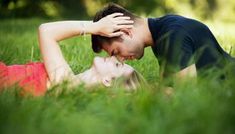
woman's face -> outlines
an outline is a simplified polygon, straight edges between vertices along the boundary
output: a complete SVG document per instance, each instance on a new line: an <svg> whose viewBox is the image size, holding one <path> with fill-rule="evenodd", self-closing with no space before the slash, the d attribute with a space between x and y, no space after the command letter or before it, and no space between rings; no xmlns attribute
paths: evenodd
<svg viewBox="0 0 235 134"><path fill-rule="evenodd" d="M126 64L123 64L118 61L114 56L110 57L95 57L93 63L93 67L97 74L101 79L104 78L111 79L111 80L121 76L127 77L135 70L132 67Z"/></svg>

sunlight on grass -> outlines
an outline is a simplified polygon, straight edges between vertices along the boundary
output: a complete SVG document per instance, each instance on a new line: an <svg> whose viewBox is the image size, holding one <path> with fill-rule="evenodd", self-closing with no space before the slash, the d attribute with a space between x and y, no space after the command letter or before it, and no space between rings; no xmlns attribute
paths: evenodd
<svg viewBox="0 0 235 134"><path fill-rule="evenodd" d="M224 49L228 52L233 51L231 53L234 57L235 55L235 30L234 32L235 27L234 23L230 23L226 22L228 23L216 22L206 22L206 23L211 29L215 36L217 37L218 41ZM232 47L232 50L231 49Z"/></svg>

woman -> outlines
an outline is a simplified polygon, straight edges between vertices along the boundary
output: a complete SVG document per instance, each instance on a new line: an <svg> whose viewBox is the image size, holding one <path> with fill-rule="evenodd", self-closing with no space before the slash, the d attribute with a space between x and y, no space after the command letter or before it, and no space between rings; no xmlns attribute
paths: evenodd
<svg viewBox="0 0 235 134"><path fill-rule="evenodd" d="M3 63L0 62L0 87L5 88L16 84L23 89L23 93L30 93L36 96L40 96L44 94L51 87L56 84L63 82L65 80L69 81L72 86L78 85L83 83L87 86L91 86L99 84L103 84L105 86L111 86L113 80L117 78L122 77L127 81L123 81L126 88L130 87L134 88L136 84L137 78L134 78L137 76L133 68L129 65L120 63L115 57L106 57L108 58L95 57L91 68L82 73L75 75L72 71L68 64L65 60L60 49L58 42L65 39L75 36L87 34L93 34L100 35L108 37L113 37L122 35L123 33L119 30L123 28L133 28L133 22L130 18L125 16L121 13L114 13L104 18L97 22L87 21L63 21L57 22L47 23L40 25L39 30L39 44L42 56L43 63L38 62L34 63L30 63L25 65L15 65L7 66Z"/></svg>

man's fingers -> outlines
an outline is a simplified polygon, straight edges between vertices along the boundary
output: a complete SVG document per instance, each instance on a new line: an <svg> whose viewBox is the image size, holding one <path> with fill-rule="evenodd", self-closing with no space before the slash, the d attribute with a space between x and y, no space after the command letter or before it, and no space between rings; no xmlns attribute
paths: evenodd
<svg viewBox="0 0 235 134"><path fill-rule="evenodd" d="M108 16L113 18L118 16L122 16L124 14L122 13L115 13L108 15Z"/></svg>
<svg viewBox="0 0 235 134"><path fill-rule="evenodd" d="M115 32L110 34L109 37L116 37L120 36L124 34L123 32L119 31L120 32Z"/></svg>

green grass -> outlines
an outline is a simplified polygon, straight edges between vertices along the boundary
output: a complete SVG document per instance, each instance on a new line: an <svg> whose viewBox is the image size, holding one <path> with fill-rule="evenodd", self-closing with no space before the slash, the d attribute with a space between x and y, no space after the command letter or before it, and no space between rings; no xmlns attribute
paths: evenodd
<svg viewBox="0 0 235 134"><path fill-rule="evenodd" d="M145 52L144 58L137 62L133 61L128 63L141 73L152 88L145 88L137 93L129 94L124 93L117 87L104 89L100 88L94 91L88 91L82 86L77 87L71 92L67 92L65 87L62 93L56 96L53 90L48 92L44 97L21 97L18 91L11 89L5 91L0 94L0 133L20 133L25 134L30 133L56 133L54 134L63 133L98 133L102 134L107 133L141 133L178 134L191 133L199 134L203 133L210 134L231 134L235 132L235 83L233 78L223 81L218 81L214 80L213 74L207 78L201 79L196 82L191 80L184 83L176 83L173 95L166 95L164 88L157 84L159 81L157 60L149 48ZM38 48L37 35L37 27L42 23L47 21L40 19L30 19L24 20L18 19L16 20L2 20L0 23L0 60L8 64L23 64L32 61L40 61L40 53ZM90 40L89 42L89 36L85 38L74 38L61 42L61 47L64 55L74 71L77 73L81 72L90 67L93 59L96 54L92 53ZM230 34L226 35L216 35L222 45L225 49L227 44L232 46L235 40ZM102 52L101 56L107 55Z"/></svg>

